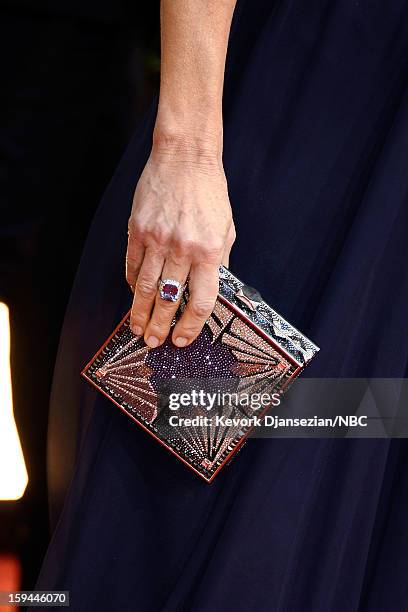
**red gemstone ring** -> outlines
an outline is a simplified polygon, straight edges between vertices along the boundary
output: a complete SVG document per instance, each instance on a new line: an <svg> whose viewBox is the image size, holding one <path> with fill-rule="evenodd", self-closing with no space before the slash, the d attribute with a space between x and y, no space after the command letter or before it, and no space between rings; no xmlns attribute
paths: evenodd
<svg viewBox="0 0 408 612"><path fill-rule="evenodd" d="M161 299L165 301L170 301L175 302L179 300L186 286L173 279L165 279L159 281L159 290Z"/></svg>

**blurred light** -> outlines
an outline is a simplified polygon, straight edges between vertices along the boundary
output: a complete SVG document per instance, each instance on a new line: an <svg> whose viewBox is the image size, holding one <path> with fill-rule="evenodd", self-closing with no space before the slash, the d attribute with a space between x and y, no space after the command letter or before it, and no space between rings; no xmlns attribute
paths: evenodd
<svg viewBox="0 0 408 612"><path fill-rule="evenodd" d="M10 362L10 332L8 307L0 301L0 500L15 500L22 497L28 482L28 477L21 446L13 414L12 393Z"/></svg>
<svg viewBox="0 0 408 612"><path fill-rule="evenodd" d="M5 555L0 555L0 591L19 591L21 587L21 577L22 571L20 562L16 556L4 554ZM0 608L2 612L16 612L17 609L15 605L1 605Z"/></svg>
<svg viewBox="0 0 408 612"><path fill-rule="evenodd" d="M20 588L21 578L21 564L18 558L12 554L0 554L0 591L17 590Z"/></svg>

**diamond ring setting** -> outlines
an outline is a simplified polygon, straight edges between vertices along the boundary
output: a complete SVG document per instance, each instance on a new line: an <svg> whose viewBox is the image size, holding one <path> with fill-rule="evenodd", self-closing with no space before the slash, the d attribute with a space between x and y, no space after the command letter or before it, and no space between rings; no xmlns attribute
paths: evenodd
<svg viewBox="0 0 408 612"><path fill-rule="evenodd" d="M159 282L159 292L160 296L164 301L168 301L175 302L179 300L186 286L173 279L161 279Z"/></svg>

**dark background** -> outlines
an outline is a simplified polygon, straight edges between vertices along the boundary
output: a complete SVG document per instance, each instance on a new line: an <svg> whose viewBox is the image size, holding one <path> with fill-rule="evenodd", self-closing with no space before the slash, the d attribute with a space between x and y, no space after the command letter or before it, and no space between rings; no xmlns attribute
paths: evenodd
<svg viewBox="0 0 408 612"><path fill-rule="evenodd" d="M14 411L29 476L29 483L23 498L16 502L0 500L0 554L11 553L19 559L22 569L22 589L33 588L49 538L46 484L46 440L49 393L56 350L65 308L88 228L103 191L110 179L132 131L157 90L159 74L159 2L133 3L118 0L14 1L9 3L0 0L0 53L2 68L0 112L0 300L9 305L11 321L11 358Z"/></svg>

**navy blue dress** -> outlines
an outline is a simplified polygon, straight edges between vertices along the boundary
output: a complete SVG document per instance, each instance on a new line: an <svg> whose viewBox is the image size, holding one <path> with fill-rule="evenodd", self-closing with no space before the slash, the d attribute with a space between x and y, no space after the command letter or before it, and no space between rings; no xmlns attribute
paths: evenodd
<svg viewBox="0 0 408 612"><path fill-rule="evenodd" d="M209 487L79 378L80 370L132 304L124 276L127 224L135 186L149 153L156 103L130 144L106 192L90 232L67 313L56 370L50 418L50 481L55 529L37 588L70 590L72 611L209 612L213 610L271 612L400 612L408 610L408 456L406 442L385 440L283 439L251 440L235 461ZM408 234L408 5L403 1L361 0L240 0L234 17L227 62L224 100L225 166L238 237L229 266L237 275L259 289L266 300L312 338L322 348L307 374L316 377L405 377L408 363Z"/></svg>

